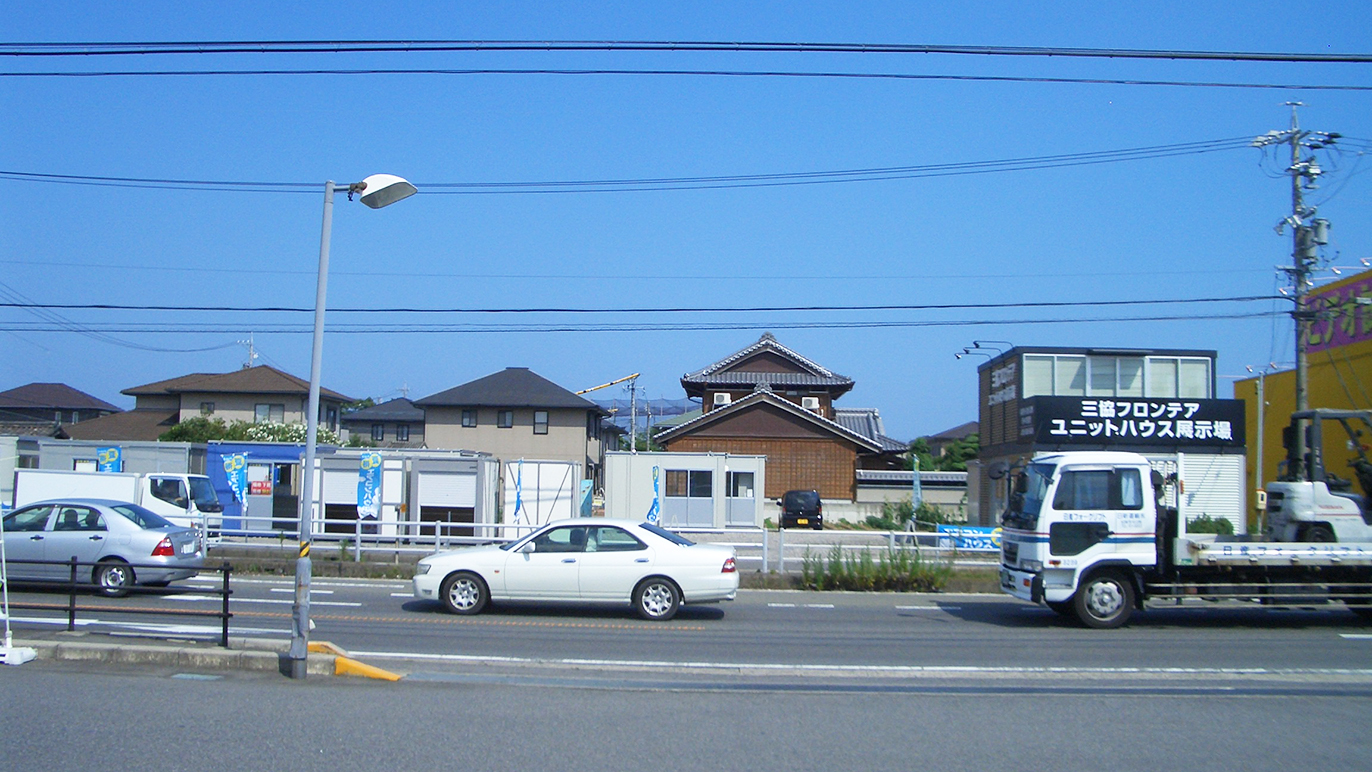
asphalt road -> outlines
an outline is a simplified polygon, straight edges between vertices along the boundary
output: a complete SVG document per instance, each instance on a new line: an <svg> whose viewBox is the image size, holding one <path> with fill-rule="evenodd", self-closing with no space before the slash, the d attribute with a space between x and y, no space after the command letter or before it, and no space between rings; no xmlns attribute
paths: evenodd
<svg viewBox="0 0 1372 772"><path fill-rule="evenodd" d="M1372 630L1338 605L1280 612L1242 603L1151 607L1126 628L1112 631L1088 630L1041 607L1000 596L741 591L736 602L685 608L670 623L641 622L626 609L585 606L499 605L476 617L449 616L436 603L414 600L403 580L315 580L312 597L313 639L334 642L363 660L406 674L540 667L623 670L627 662L646 672L727 673L803 676L819 673L880 678L983 675L1040 675L1043 670L1073 674L1139 670L1222 677L1227 671L1281 672L1372 671ZM211 621L112 613L115 609L162 608L214 609L220 601L210 594L80 599L82 629L170 637L217 637L217 626ZM288 639L292 585L287 579L234 579L232 636ZM18 589L11 601L49 603L52 610L15 610L15 634L65 623L65 596Z"/></svg>
<svg viewBox="0 0 1372 772"><path fill-rule="evenodd" d="M417 769L693 770L737 767L762 770L893 769L1223 770L1362 769L1372 755L1364 719L1372 713L1372 631L1339 607L1277 612L1243 604L1154 608L1120 631L1088 631L1043 609L1003 597L746 591L733 603L684 609L671 623L644 623L620 608L503 606L476 617L456 617L410 597L405 582L316 580L312 600L316 640L330 640L362 660L406 675L399 683L328 677L293 681L270 672L178 672L165 666L116 666L40 660L0 671L0 769L82 770L129 762L144 770ZM214 625L119 612L115 609L213 607L218 598L197 592L176 597L81 598L81 629L112 639L214 637ZM293 587L288 580L235 579L233 635L285 639ZM66 624L59 609L15 611L15 637ZM65 606L63 595L18 589L11 600Z"/></svg>

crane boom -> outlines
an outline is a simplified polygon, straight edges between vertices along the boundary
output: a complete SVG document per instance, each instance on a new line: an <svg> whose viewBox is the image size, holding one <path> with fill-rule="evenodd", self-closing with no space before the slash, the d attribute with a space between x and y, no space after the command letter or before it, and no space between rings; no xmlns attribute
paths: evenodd
<svg viewBox="0 0 1372 772"><path fill-rule="evenodd" d="M578 395L585 394L594 391L612 386L639 377L640 373L636 373L617 379L607 383L574 392Z"/></svg>

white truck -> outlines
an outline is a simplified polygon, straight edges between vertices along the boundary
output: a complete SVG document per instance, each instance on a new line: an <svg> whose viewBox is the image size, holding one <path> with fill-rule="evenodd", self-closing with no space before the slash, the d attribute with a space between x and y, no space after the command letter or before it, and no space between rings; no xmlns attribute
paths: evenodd
<svg viewBox="0 0 1372 772"><path fill-rule="evenodd" d="M115 473L28 469L17 469L15 473L14 498L13 505L17 508L37 501L75 498L116 500L139 504L179 526L198 528L206 537L218 537L221 528L223 508L208 477L203 475L171 473Z"/></svg>
<svg viewBox="0 0 1372 772"><path fill-rule="evenodd" d="M1275 606L1307 605L1339 600L1365 619L1372 619L1372 540L1287 542L1261 537L1187 533L1187 519L1163 504L1165 487L1178 481L1164 479L1141 454L1109 451L1069 451L1038 455L1015 475L1009 507L1002 517L1001 590L1016 597L1042 604L1095 628L1118 628L1148 601L1198 598L1212 600L1246 599ZM1296 512L1293 506L1304 492L1327 487L1323 481L1290 480L1283 489L1287 519L1312 519L1318 512Z"/></svg>

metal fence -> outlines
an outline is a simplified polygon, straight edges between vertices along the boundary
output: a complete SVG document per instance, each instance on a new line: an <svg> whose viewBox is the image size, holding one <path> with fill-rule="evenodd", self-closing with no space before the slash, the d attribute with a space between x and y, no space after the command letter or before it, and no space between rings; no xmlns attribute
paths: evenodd
<svg viewBox="0 0 1372 772"><path fill-rule="evenodd" d="M230 581L233 568L227 561L218 567L208 566L198 569L202 573L219 573L221 578L220 589L211 589L171 586L159 587L132 585L119 588L119 594L164 596L195 593L217 595L223 600L220 610L180 609L102 605L78 605L78 596L82 597L101 593L107 589L91 581L94 568L100 563L79 561L75 557L65 561L7 560L8 564L63 566L69 569L67 580L11 580L38 587L64 589L67 593L66 604L9 602L9 609L40 610L65 610L67 617L67 630L74 632L79 612L116 613L179 616L183 617L216 618L222 622L219 645L227 648L229 644L229 621L232 616L229 610ZM166 570L166 564L146 564L130 563L125 565L134 569Z"/></svg>
<svg viewBox="0 0 1372 772"><path fill-rule="evenodd" d="M783 529L771 530L755 527L704 528L690 527L667 527L694 540L734 547L740 567L747 565L760 572L797 570L807 554L828 553L836 546L844 553L881 552L896 548L913 549L923 557L976 564L990 561L997 555L1000 549L961 549L950 535L931 531L891 531ZM336 542L342 551L360 561L367 552L382 552L392 555L408 554L418 556L457 546L508 542L540 528L543 524L479 524L377 519L373 520L339 519L314 521L323 532L311 534L313 542ZM219 545L242 545L296 553L298 533L282 531L267 538L236 535L221 535Z"/></svg>

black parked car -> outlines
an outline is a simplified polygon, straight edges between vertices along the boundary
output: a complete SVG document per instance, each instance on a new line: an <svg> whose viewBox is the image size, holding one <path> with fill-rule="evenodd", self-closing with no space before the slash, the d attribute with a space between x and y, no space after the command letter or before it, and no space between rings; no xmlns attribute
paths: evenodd
<svg viewBox="0 0 1372 772"><path fill-rule="evenodd" d="M818 492L814 490L793 490L786 492L779 503L782 509L780 524L782 528L808 527L820 531L823 527L822 504Z"/></svg>

